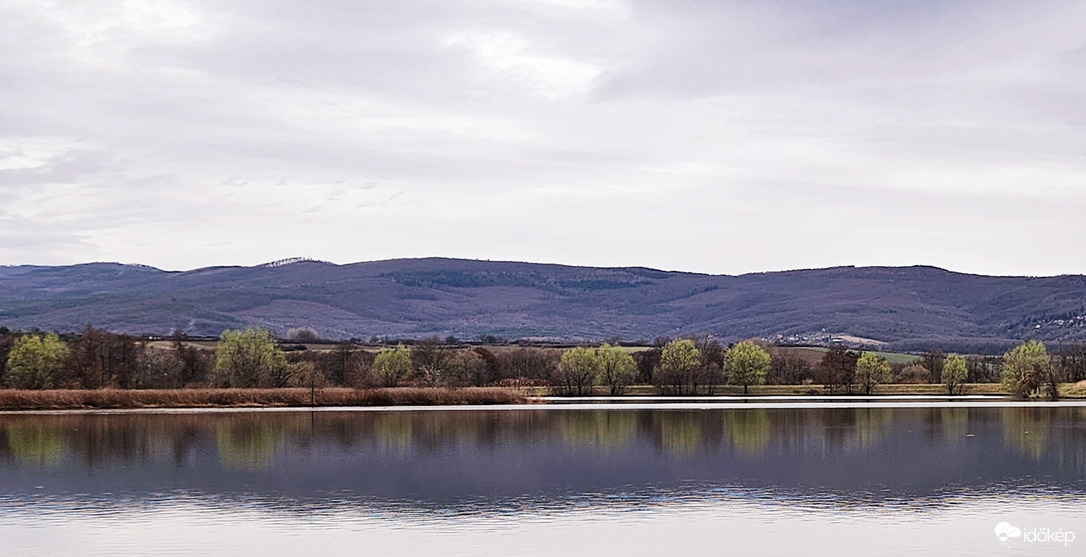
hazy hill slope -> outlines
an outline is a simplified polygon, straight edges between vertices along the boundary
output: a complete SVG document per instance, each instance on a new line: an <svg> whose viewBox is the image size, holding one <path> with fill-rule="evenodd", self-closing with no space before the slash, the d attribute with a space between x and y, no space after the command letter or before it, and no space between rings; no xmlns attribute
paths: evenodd
<svg viewBox="0 0 1086 557"><path fill-rule="evenodd" d="M121 332L163 334L179 328L191 334L216 335L224 329L257 324L284 332L288 327L311 326L327 337L455 335L465 339L487 334L514 337L602 338L617 335L627 339L706 332L727 338L828 333L847 334L909 346L941 341L978 344L993 341L1013 341L1028 336L1049 340L1086 339L1086 276L1033 278L966 275L929 267L887 268L837 268L728 276L717 276L636 268L594 268L433 258L383 261L338 265L308 261L279 266L205 268L186 272L168 272L148 267L103 263L58 267L0 267L0 326L74 331L89 323Z"/></svg>

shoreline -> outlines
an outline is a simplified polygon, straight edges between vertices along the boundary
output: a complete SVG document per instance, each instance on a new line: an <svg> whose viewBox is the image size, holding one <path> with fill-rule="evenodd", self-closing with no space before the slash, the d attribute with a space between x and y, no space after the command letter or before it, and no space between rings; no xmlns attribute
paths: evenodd
<svg viewBox="0 0 1086 557"><path fill-rule="evenodd" d="M1055 402L1045 399L1018 399L987 386L977 392L955 395L933 393L929 384L916 389L895 385L888 389L870 394L786 394L773 387L746 395L736 394L669 396L651 394L556 396L543 393L534 388L469 387L456 389L411 387L360 389L338 387L312 390L304 388L259 389L81 390L0 390L0 414L66 412L184 411L189 412L214 411L293 410L316 411L467 409L620 409L807 408L1022 407L1086 406L1086 399L1070 395Z"/></svg>
<svg viewBox="0 0 1086 557"><path fill-rule="evenodd" d="M909 410L964 408L972 409L1047 408L1086 408L1086 400L1080 399L1054 401L1040 400L1017 400L1011 399L923 401L889 400L867 400L817 401L785 401L771 402L722 400L714 402L662 402L640 403L635 402L597 403L542 403L364 406L303 406L175 407L106 408L35 409L31 410L0 410L0 419L6 416L93 415L103 416L118 415L176 415L270 413L366 413L385 412L398 413L463 412L481 411L498 412L518 411L523 412L573 412L666 410L671 411L758 410L822 410L867 409Z"/></svg>

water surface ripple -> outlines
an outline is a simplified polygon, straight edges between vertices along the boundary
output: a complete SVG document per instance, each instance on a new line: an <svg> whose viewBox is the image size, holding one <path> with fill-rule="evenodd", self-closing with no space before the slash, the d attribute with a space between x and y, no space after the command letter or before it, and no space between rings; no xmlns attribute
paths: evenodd
<svg viewBox="0 0 1086 557"><path fill-rule="evenodd" d="M587 403L565 406L397 411L8 413L0 415L0 555L197 555L292 555L315 552L325 555L653 555L677 551L694 555L746 554L765 555L869 554L1016 555L1080 554L1086 535L1086 406L1014 404L942 400L837 404L688 402L664 406ZM1025 539L1039 530L1073 532L1084 539L1063 544ZM1020 529L1021 537L1000 540L993 529L1002 521Z"/></svg>

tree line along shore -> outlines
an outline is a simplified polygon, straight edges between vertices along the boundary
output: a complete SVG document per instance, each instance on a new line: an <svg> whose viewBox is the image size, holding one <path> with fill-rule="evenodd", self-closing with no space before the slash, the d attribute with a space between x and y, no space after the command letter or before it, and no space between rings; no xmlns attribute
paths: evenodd
<svg viewBox="0 0 1086 557"><path fill-rule="evenodd" d="M657 338L650 346L633 348L610 343L572 347L462 346L431 337L385 347L366 347L350 342L314 344L316 332L302 330L284 342L265 329L225 330L215 344L195 343L178 333L166 340L141 339L88 326L78 335L0 330L0 409L39 408L111 408L153 406L260 406L526 403L531 395L583 395L852 394L1002 394L1024 398L1086 397L1086 349L1079 345L1062 346L1051 355L1041 342L1027 340L1001 356L956 355L930 350L910 358L895 358L836 345L825 348L778 347L753 339L725 345L709 335L679 339Z"/></svg>

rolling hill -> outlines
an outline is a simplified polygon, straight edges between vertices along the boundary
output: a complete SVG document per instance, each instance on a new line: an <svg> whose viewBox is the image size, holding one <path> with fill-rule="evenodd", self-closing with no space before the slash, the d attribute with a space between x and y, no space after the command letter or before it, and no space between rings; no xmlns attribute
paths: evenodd
<svg viewBox="0 0 1086 557"><path fill-rule="evenodd" d="M215 267L173 273L145 266L99 263L52 267L32 266L0 266L0 325L12 328L75 331L89 323L121 333L167 334L178 328L191 335L218 335L223 329L257 325L283 332L290 327L311 326L325 338L453 336L469 339L488 334L507 338L598 339L615 336L630 340L706 332L728 339L756 336L799 342L825 340L831 335L845 335L899 349L941 346L957 349L998 349L1028 336L1051 342L1086 340L1086 276L996 277L956 273L932 267L846 267L726 276L664 271L645 268L597 268L542 264L429 258L380 261L340 265L299 259L254 267Z"/></svg>

